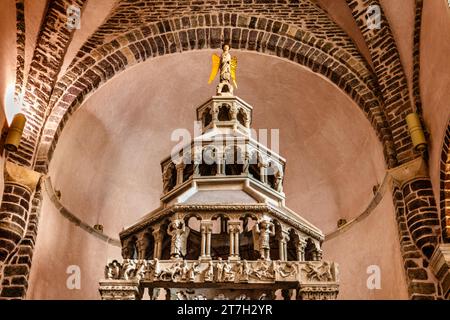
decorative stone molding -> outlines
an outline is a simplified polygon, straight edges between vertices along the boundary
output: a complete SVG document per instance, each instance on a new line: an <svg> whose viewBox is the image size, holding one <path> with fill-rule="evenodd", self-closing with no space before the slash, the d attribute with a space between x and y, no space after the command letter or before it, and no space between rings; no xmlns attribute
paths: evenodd
<svg viewBox="0 0 450 320"><path fill-rule="evenodd" d="M55 208L63 217L90 234L107 243L117 247L121 247L120 240L112 238L97 230L90 225L83 221L76 215L67 209L61 202L60 198L56 194L52 184L50 176L46 176L43 179L43 184L46 192L49 197Z"/></svg>
<svg viewBox="0 0 450 320"><path fill-rule="evenodd" d="M103 299L139 299L144 287L163 287L168 288L176 282L177 286L195 284L195 288L209 288L214 288L219 284L225 288L230 284L233 289L257 288L272 291L277 287L301 288L300 291L303 295L303 299L317 299L325 297L329 299L335 299L338 291L338 269L336 263L324 262L270 261L261 260L255 261L240 260L242 261L220 260L203 261L199 260L190 261L184 260L177 261L169 260L161 261L157 259L151 260L137 260L125 259L122 264L116 261L112 262L105 267L105 279L100 281L100 291Z"/></svg>
<svg viewBox="0 0 450 320"><path fill-rule="evenodd" d="M143 292L142 288L139 287L139 282L134 280L126 281L128 280L106 280L100 282L99 290L102 300L139 300L142 298Z"/></svg>
<svg viewBox="0 0 450 320"><path fill-rule="evenodd" d="M441 285L442 294L445 299L450 299L450 244L441 244L435 251L430 260L430 265L433 271L439 280Z"/></svg>
<svg viewBox="0 0 450 320"><path fill-rule="evenodd" d="M5 161L5 169L4 174L5 184L10 183L18 184L27 188L32 192L35 190L40 178L41 178L42 174L19 165L9 161Z"/></svg>
<svg viewBox="0 0 450 320"><path fill-rule="evenodd" d="M416 178L421 177L429 177L428 168L425 161L421 156L415 159L392 169L388 170L389 175L391 176L395 184L401 187L406 183Z"/></svg>

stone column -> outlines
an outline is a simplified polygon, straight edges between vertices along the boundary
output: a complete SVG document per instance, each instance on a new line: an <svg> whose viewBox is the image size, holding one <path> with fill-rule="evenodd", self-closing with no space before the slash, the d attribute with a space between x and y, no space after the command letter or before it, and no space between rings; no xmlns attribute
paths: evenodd
<svg viewBox="0 0 450 320"><path fill-rule="evenodd" d="M299 239L298 243L297 244L297 260L300 261L305 261L305 251L307 243L308 242L304 239Z"/></svg>
<svg viewBox="0 0 450 320"><path fill-rule="evenodd" d="M8 256L16 247L24 235L28 219L28 214L33 195L40 178L41 174L8 161L6 161L4 171L4 191L2 201L0 208L0 265L6 260Z"/></svg>
<svg viewBox="0 0 450 320"><path fill-rule="evenodd" d="M140 260L142 260L146 259L146 253L148 249L149 243L149 235L144 232L144 233L139 234L136 242L137 252L137 258Z"/></svg>
<svg viewBox="0 0 450 320"><path fill-rule="evenodd" d="M152 233L154 240L154 250L153 259L161 259L162 251L162 244L163 236L162 231L159 226L158 228L155 228Z"/></svg>
<svg viewBox="0 0 450 320"><path fill-rule="evenodd" d="M317 246L319 245L316 245L316 249L313 251L312 256L313 261L321 261L322 259L322 250Z"/></svg>
<svg viewBox="0 0 450 320"><path fill-rule="evenodd" d="M203 221L203 219L200 224L201 236L201 254L200 259L205 260L210 260L211 258L211 241L212 225L213 227L212 221L208 220Z"/></svg>
<svg viewBox="0 0 450 320"><path fill-rule="evenodd" d="M212 117L213 128L216 128L217 126L218 119L219 109L218 105L213 105L211 109L211 113Z"/></svg>
<svg viewBox="0 0 450 320"><path fill-rule="evenodd" d="M287 232L283 231L280 232L282 233L278 235L279 247L279 259L282 261L286 261L287 259L287 244L289 240L289 235Z"/></svg>
<svg viewBox="0 0 450 320"><path fill-rule="evenodd" d="M228 231L230 239L230 253L229 258L235 260L240 259L239 252L239 234L241 229L240 222L241 221L229 221L228 224Z"/></svg>
<svg viewBox="0 0 450 320"><path fill-rule="evenodd" d="M177 179L176 184L179 185L183 183L183 173L185 166L184 162L182 162L176 165L177 176Z"/></svg>
<svg viewBox="0 0 450 320"><path fill-rule="evenodd" d="M216 175L225 175L225 154L221 153L218 152L220 151L217 151L216 158L217 171Z"/></svg>

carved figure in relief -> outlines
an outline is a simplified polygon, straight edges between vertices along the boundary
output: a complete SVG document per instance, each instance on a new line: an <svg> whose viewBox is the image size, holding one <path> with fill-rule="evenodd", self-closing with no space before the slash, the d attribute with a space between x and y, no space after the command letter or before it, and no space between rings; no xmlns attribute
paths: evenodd
<svg viewBox="0 0 450 320"><path fill-rule="evenodd" d="M182 279L185 280L188 276L189 269L190 269L186 260L184 260L183 263L182 270L181 268Z"/></svg>
<svg viewBox="0 0 450 320"><path fill-rule="evenodd" d="M296 269L294 264L289 262L277 262L275 266L275 272L281 276L281 277L285 278L296 275L297 273L297 269Z"/></svg>
<svg viewBox="0 0 450 320"><path fill-rule="evenodd" d="M216 54L212 54L212 68L210 76L208 83L212 82L220 69L220 75L219 84L217 87L217 95L228 94L233 94L233 84L237 88L236 78L237 58L231 56L229 51L230 47L227 43L222 46L223 51L220 57Z"/></svg>
<svg viewBox="0 0 450 320"><path fill-rule="evenodd" d="M233 266L231 263L227 262L224 265L223 270L222 281L230 282L234 281L235 275L234 271L233 270Z"/></svg>
<svg viewBox="0 0 450 320"><path fill-rule="evenodd" d="M196 276L200 271L200 263L198 262L193 262L190 269L188 271L188 277L189 281L193 282L194 281Z"/></svg>
<svg viewBox="0 0 450 320"><path fill-rule="evenodd" d="M275 180L274 189L278 192L283 192L283 173L282 169L278 168L277 169L274 174Z"/></svg>
<svg viewBox="0 0 450 320"><path fill-rule="evenodd" d="M139 260L139 261L136 267L135 278L138 280L145 278L147 273L148 267L148 265L147 260Z"/></svg>
<svg viewBox="0 0 450 320"><path fill-rule="evenodd" d="M123 268L122 266L123 273L123 277L125 280L129 280L133 278L134 278L136 269L136 264L135 260L129 259L124 259Z"/></svg>
<svg viewBox="0 0 450 320"><path fill-rule="evenodd" d="M153 267L154 271L153 274L155 279L156 279L160 276L161 272L161 267L159 261L160 260L156 258L154 259L154 263Z"/></svg>
<svg viewBox="0 0 450 320"><path fill-rule="evenodd" d="M185 292L183 291L180 291L176 292L177 301L178 300L188 300L188 298Z"/></svg>
<svg viewBox="0 0 450 320"><path fill-rule="evenodd" d="M316 266L316 265L308 261L303 270L305 271L308 279L312 281L314 280L319 281L331 281L332 279L331 268L329 263L325 262L320 265Z"/></svg>
<svg viewBox="0 0 450 320"><path fill-rule="evenodd" d="M174 173L174 167L173 163L169 163L164 167L163 176L162 174L163 182L163 193L166 193L170 191L170 182L172 178L172 174Z"/></svg>
<svg viewBox="0 0 450 320"><path fill-rule="evenodd" d="M105 278L108 279L119 279L120 277L120 273L121 267L120 263L116 260L113 260L112 262L108 264L105 268Z"/></svg>
<svg viewBox="0 0 450 320"><path fill-rule="evenodd" d="M167 232L171 237L171 258L180 258L186 254L186 241L190 231L189 227L186 226L183 220L179 219L175 219L177 220L172 221L168 228Z"/></svg>
<svg viewBox="0 0 450 320"><path fill-rule="evenodd" d="M238 110L237 106L233 104L230 109L230 111L231 119L234 120L237 118Z"/></svg>
<svg viewBox="0 0 450 320"><path fill-rule="evenodd" d="M171 277L172 281L177 282L183 275L183 268L181 263L179 262L178 262L171 266L169 273L171 274Z"/></svg>
<svg viewBox="0 0 450 320"><path fill-rule="evenodd" d="M275 235L275 226L270 220L266 219L261 219L255 226L253 230L253 238L254 242L255 250L259 251L261 259L266 260L270 260L270 237Z"/></svg>
<svg viewBox="0 0 450 320"><path fill-rule="evenodd" d="M237 270L237 274L239 275L239 281L242 282L248 282L249 278L250 272L247 260L243 260L242 262L240 261L238 261L236 266Z"/></svg>
<svg viewBox="0 0 450 320"><path fill-rule="evenodd" d="M246 152L244 156L243 170L242 171L244 175L247 175L249 172L250 160L250 156L248 152Z"/></svg>
<svg viewBox="0 0 450 320"><path fill-rule="evenodd" d="M275 277L275 271L273 265L274 264L269 261L258 261L256 265L253 268L250 273L253 276L261 280L273 280Z"/></svg>
<svg viewBox="0 0 450 320"><path fill-rule="evenodd" d="M223 278L223 273L224 265L222 261L222 258L219 257L218 261L216 265L216 280L217 282L221 282Z"/></svg>
<svg viewBox="0 0 450 320"><path fill-rule="evenodd" d="M212 261L210 261L209 260L208 265L204 272L204 281L207 282L212 282L214 278L214 266Z"/></svg>

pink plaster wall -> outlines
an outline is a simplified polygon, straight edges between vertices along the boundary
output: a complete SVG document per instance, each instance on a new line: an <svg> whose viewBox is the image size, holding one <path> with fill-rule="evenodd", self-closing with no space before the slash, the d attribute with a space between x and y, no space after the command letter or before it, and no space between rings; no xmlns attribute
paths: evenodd
<svg viewBox="0 0 450 320"><path fill-rule="evenodd" d="M214 94L214 86L206 84L209 73L210 51L200 51L167 56L148 61L130 69L111 80L90 97L69 121L59 141L50 168L54 186L62 192L62 204L89 224L103 223L105 234L116 237L122 228L133 223L143 215L158 206L162 186L159 161L168 154L176 142L170 142L170 136L174 128L186 128L192 131L196 107ZM385 171L381 146L364 115L351 100L326 79L311 72L304 68L278 58L253 53L235 52L239 60L238 80L239 88L235 93L254 107L254 128L280 129L280 153L287 158L286 184L287 204L326 232L334 230L338 219L342 217L349 219L359 215L372 199L372 186L381 182ZM45 198L34 257L28 298L98 298L97 284L108 258L119 257L119 250L107 247L97 239L60 217L49 200ZM385 204L377 213L352 229L340 239L333 240L325 245L326 254L342 263L344 268L341 299L351 299L403 297L405 286L398 275L403 271L398 261L398 241L394 237L393 208ZM360 267L378 262L399 280L385 283L383 291L374 294L362 289L360 283L367 275ZM68 290L65 286L67 265L80 265L83 275L82 290ZM378 230L390 229L390 235L381 241L377 238ZM360 271L358 283L352 283L349 274ZM355 250L349 250L349 236ZM375 227L371 229L370 219L375 219Z"/></svg>
<svg viewBox="0 0 450 320"><path fill-rule="evenodd" d="M381 202L369 216L335 238L324 242L323 246L324 254L324 259L337 262L340 270L340 290L339 299L408 299L406 283L398 237L398 231L395 219L392 196L389 187ZM381 285L380 289L369 289L367 281L372 272L367 270L371 266L379 266Z"/></svg>
<svg viewBox="0 0 450 320"><path fill-rule="evenodd" d="M430 155L429 166L436 199L439 202L439 192L440 184L439 180L440 160L444 136L447 124L450 118L450 9L446 0L439 0L435 1L424 1L421 55L421 65L420 82L423 106L423 113L425 124L430 134L430 145L429 151Z"/></svg>
<svg viewBox="0 0 450 320"><path fill-rule="evenodd" d="M414 25L415 21L415 0L380 0L381 5L386 16L396 43L402 65L407 79L410 96L412 97L413 58Z"/></svg>
<svg viewBox="0 0 450 320"><path fill-rule="evenodd" d="M16 35L15 0L3 0L0 6L0 44L1 42L0 51L0 128L2 127L5 120L5 102L7 87L15 84L15 76L16 56L17 52L16 47Z"/></svg>
<svg viewBox="0 0 450 320"><path fill-rule="evenodd" d="M7 98L7 90L9 87L9 97L14 92L15 78L16 45L16 30L15 7L15 0L3 0L0 5L0 85L0 131L1 131L6 121L6 114L12 107L6 100L11 100L10 97ZM0 156L0 192L3 193L4 181L3 170L4 172L4 158L2 153Z"/></svg>
<svg viewBox="0 0 450 320"><path fill-rule="evenodd" d="M95 284L104 275L104 269L98 266L105 265L115 257L120 257L120 248L109 245L79 228L77 228L57 211L45 193L42 208L39 224L39 232L33 264L30 275L30 284L26 298L31 299L101 299ZM67 285L67 280L72 273L68 273L69 266L78 266L80 271L80 290Z"/></svg>

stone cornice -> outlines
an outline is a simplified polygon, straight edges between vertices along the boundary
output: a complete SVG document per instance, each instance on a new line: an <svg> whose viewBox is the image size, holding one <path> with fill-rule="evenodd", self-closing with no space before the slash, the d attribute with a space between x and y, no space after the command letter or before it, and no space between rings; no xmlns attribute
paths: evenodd
<svg viewBox="0 0 450 320"><path fill-rule="evenodd" d="M42 174L11 162L9 161L5 161L5 165L4 178L5 183L13 183L18 184L27 188L32 192L34 192L39 181L42 175Z"/></svg>
<svg viewBox="0 0 450 320"><path fill-rule="evenodd" d="M400 188L405 183L419 177L429 177L428 168L424 160L421 156L415 159L392 169L388 170L389 175L391 176L395 184L397 184Z"/></svg>

